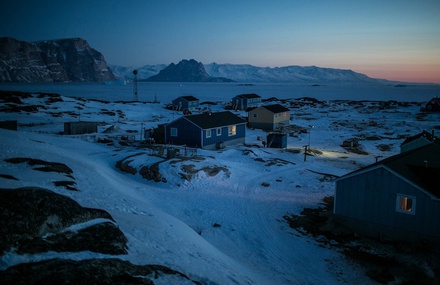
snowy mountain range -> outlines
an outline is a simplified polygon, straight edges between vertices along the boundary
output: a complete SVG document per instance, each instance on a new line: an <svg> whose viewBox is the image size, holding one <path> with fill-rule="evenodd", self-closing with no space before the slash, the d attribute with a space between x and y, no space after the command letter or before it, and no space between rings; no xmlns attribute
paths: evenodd
<svg viewBox="0 0 440 285"><path fill-rule="evenodd" d="M204 64L204 68L210 77L219 78L226 78L236 82L259 83L265 82L278 83L276 82L284 83L288 82L293 83L315 83L338 82L378 83L382 82L385 80L371 78L363 74L349 70L329 68L325 68L313 66L301 67L303 66L267 67L259 67L247 64L223 64L211 63L209 64ZM156 75L168 65L163 64L157 65L146 65L138 69L138 80L145 80L152 76ZM134 78L132 73L135 68L110 65L110 67L115 76L122 80L130 80ZM170 66L175 64L173 62Z"/></svg>

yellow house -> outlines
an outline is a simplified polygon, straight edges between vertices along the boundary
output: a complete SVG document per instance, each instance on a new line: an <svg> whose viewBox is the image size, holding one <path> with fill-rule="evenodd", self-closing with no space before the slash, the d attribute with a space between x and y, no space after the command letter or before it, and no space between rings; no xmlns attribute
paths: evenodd
<svg viewBox="0 0 440 285"><path fill-rule="evenodd" d="M275 105L270 105L258 107L253 109L248 112L248 121L249 127L261 129L266 130L276 130L281 128L281 127L289 124L290 116L290 110L287 108L279 104L273 104Z"/></svg>

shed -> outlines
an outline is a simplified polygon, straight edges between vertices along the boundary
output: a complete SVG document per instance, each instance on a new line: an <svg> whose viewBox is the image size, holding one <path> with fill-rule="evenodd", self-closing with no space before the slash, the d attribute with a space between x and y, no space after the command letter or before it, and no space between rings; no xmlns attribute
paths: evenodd
<svg viewBox="0 0 440 285"><path fill-rule="evenodd" d="M197 147L205 149L215 149L220 147L243 143L245 142L245 137L246 123L243 119L228 111L222 112L210 112L194 115L188 115L177 119L164 126L164 137L165 143L179 145L186 145L192 147Z"/></svg>
<svg viewBox="0 0 440 285"><path fill-rule="evenodd" d="M436 247L440 246L440 223L438 219L432 217L440 217L440 160L440 146L436 144L430 144L398 154L356 171L352 172L337 179L336 184L334 212L336 218L359 234L376 238L391 240L397 240L421 243L428 242Z"/></svg>
<svg viewBox="0 0 440 285"><path fill-rule="evenodd" d="M283 133L269 133L267 136L267 147L274 148L286 148L287 146L287 134Z"/></svg>
<svg viewBox="0 0 440 285"><path fill-rule="evenodd" d="M64 134L69 135L74 135L92 133L97 133L98 129L98 123L96 122L90 122L81 121L77 122L68 122L64 123Z"/></svg>

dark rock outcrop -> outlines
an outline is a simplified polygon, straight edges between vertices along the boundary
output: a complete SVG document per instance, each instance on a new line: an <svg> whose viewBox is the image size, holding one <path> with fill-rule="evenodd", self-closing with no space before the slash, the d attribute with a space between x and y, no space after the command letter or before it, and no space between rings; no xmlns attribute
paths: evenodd
<svg viewBox="0 0 440 285"><path fill-rule="evenodd" d="M0 271L0 280L2 280L2 284L12 284L16 285L23 284L115 284L155 284L154 279L166 279L169 275L173 284L202 284L193 280L183 274L162 265L134 265L127 261L113 259L92 259L79 261L55 259L33 263L22 264L11 267L4 271Z"/></svg>
<svg viewBox="0 0 440 285"><path fill-rule="evenodd" d="M0 217L1 221L0 234L0 255L14 247L17 253L37 253L50 251L63 252L76 252L88 250L94 252L110 254L127 254L126 238L116 225L110 214L103 210L83 207L70 198L45 189L34 187L26 187L15 189L0 189ZM80 227L68 228L80 224ZM88 224L86 223L92 220L96 220Z"/></svg>
<svg viewBox="0 0 440 285"><path fill-rule="evenodd" d="M106 62L102 54L89 46L86 40L79 38L75 38L44 41L32 43L7 37L0 37L0 82L95 82L112 81L116 79Z"/></svg>
<svg viewBox="0 0 440 285"><path fill-rule="evenodd" d="M226 78L218 77L212 77L206 72L203 64L192 59L190 60L184 60L180 61L177 65L172 63L168 66L159 72L159 74L150 77L145 81L152 82L232 82L234 81Z"/></svg>

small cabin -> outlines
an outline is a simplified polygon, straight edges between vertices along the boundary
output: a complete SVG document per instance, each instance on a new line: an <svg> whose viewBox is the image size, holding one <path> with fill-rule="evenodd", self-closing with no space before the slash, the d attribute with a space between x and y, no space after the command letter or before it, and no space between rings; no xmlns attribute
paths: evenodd
<svg viewBox="0 0 440 285"><path fill-rule="evenodd" d="M172 101L173 108L177 110L182 110L193 111L199 108L199 99L193 96L182 96L177 98Z"/></svg>
<svg viewBox="0 0 440 285"><path fill-rule="evenodd" d="M261 96L260 96L256 94L242 94L236 96L232 98L232 108L235 110L246 110L249 108L253 108L258 107L260 106L262 102L261 100Z"/></svg>

